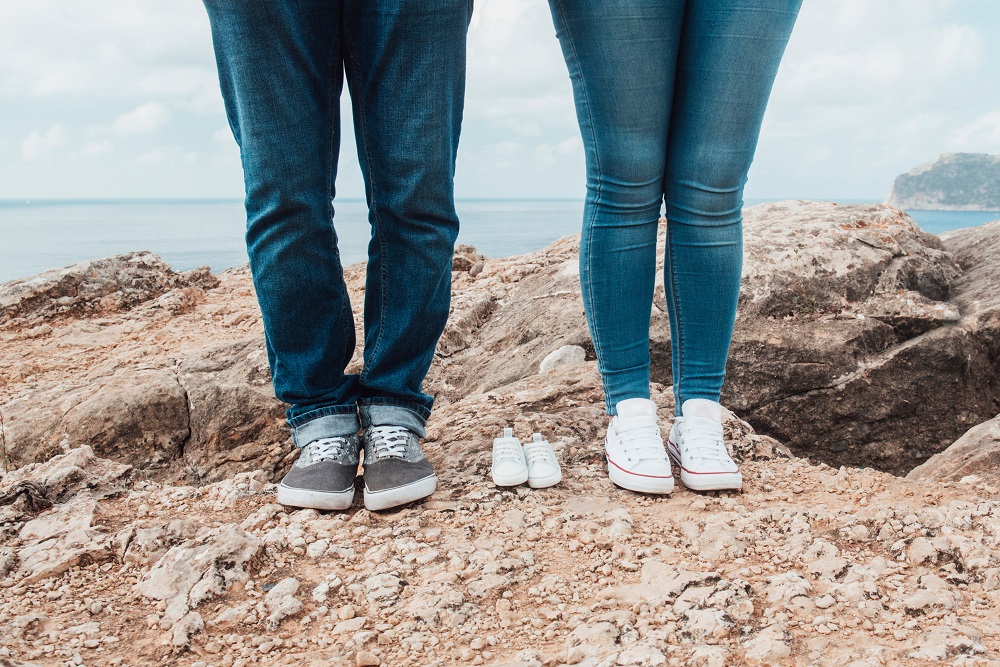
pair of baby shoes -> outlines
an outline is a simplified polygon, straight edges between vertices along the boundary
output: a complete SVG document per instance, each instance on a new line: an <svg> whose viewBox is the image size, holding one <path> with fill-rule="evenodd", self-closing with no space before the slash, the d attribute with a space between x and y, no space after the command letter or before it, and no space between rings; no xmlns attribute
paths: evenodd
<svg viewBox="0 0 1000 667"><path fill-rule="evenodd" d="M505 428L502 437L494 439L492 455L492 479L497 486L515 486L527 482L531 488L544 488L552 486L561 481L561 470L555 454L550 445L539 433L533 434L532 441L523 444L513 435L513 428Z"/></svg>

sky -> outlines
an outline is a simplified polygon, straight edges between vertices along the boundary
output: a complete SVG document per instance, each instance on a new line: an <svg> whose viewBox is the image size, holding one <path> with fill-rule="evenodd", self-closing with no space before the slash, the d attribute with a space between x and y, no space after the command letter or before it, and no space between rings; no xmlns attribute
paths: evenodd
<svg viewBox="0 0 1000 667"><path fill-rule="evenodd" d="M202 4L194 0L5 0L0 6L0 199L85 198L240 198L243 192L239 154L226 122L215 67L208 21ZM776 82L746 192L746 198L883 199L895 176L947 152L1000 152L1000 18L1000 4L994 0L805 0ZM463 198L582 198L584 191L583 153L567 74L545 0L477 0L469 37L467 98L455 193ZM349 113L345 113L337 196L364 197Z"/></svg>

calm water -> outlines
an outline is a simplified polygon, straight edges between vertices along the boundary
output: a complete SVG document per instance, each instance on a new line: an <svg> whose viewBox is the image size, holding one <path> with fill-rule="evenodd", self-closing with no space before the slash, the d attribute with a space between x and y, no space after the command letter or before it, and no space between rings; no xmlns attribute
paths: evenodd
<svg viewBox="0 0 1000 667"><path fill-rule="evenodd" d="M187 270L205 264L218 271L247 262L243 237L245 217L242 200L165 200L117 201L0 201L0 282L89 259L136 250L152 250L178 270ZM583 203L575 200L464 200L457 203L462 225L459 242L473 245L483 254L494 257L512 255L538 249L560 237L579 232ZM336 222L342 256L347 264L365 259L370 230L364 201L347 200L336 203ZM1000 218L1000 213L913 211L909 212L926 231L938 233ZM763 200L747 200L749 206Z"/></svg>

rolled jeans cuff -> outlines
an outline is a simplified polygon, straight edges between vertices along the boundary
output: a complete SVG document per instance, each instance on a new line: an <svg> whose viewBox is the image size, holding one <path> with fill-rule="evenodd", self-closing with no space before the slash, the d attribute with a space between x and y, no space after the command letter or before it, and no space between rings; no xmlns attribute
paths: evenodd
<svg viewBox="0 0 1000 667"><path fill-rule="evenodd" d="M359 408L362 427L366 429L372 426L400 426L408 429L422 438L426 436L425 425L430 412L427 408L419 404L389 399L362 399Z"/></svg>
<svg viewBox="0 0 1000 667"><path fill-rule="evenodd" d="M292 431L293 441L296 447L300 448L318 439L324 438L339 437L356 434L361 426L356 406L333 406L319 409L296 417L288 421Z"/></svg>

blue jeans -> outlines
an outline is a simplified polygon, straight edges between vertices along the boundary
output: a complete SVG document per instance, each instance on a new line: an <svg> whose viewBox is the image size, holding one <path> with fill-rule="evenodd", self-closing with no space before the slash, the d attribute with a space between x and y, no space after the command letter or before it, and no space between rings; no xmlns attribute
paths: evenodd
<svg viewBox="0 0 1000 667"><path fill-rule="evenodd" d="M577 112L586 152L587 186L580 259L584 304L604 387L608 415L622 399L650 398L649 326L655 284L657 223L664 200L668 219L664 283L671 328L673 383L678 414L683 401L692 398L719 400L735 319L742 265L742 193L756 145L769 93L802 0L549 0L553 17L572 81Z"/></svg>
<svg viewBox="0 0 1000 667"><path fill-rule="evenodd" d="M287 414L298 447L318 438L356 433L360 426L398 424L423 435L433 399L420 390L449 313L452 257L459 224L454 206L453 181L464 99L466 36L472 10L472 0L205 0L211 24L221 85L230 124L241 152L246 187L247 241L251 271L263 317L267 350L277 398L291 405ZM364 365L359 375L344 374L355 348L355 327L333 223L333 205L341 129L339 111L345 73L351 96L357 148L366 189L371 229L364 309Z"/></svg>

